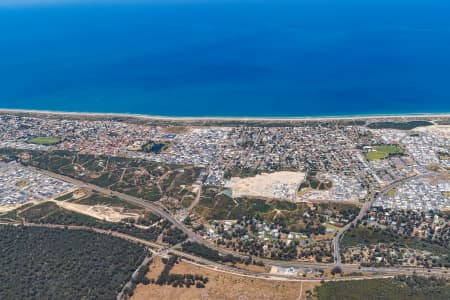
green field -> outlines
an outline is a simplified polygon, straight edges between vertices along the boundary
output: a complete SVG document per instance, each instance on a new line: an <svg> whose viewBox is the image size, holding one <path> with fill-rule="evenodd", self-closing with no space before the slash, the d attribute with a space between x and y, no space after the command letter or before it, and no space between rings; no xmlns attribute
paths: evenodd
<svg viewBox="0 0 450 300"><path fill-rule="evenodd" d="M384 159L392 155L401 154L405 153L405 150L399 146L395 145L384 145L380 146L372 146L373 151L367 152L366 156L368 160L377 160Z"/></svg>
<svg viewBox="0 0 450 300"><path fill-rule="evenodd" d="M43 145L47 146L59 144L62 140L61 138L53 137L47 137L41 136L43 137L36 137L28 140L27 143L34 144Z"/></svg>

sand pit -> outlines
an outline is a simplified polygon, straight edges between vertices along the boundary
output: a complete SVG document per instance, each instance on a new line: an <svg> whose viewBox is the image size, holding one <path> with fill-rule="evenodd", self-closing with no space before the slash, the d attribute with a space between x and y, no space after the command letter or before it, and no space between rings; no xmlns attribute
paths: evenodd
<svg viewBox="0 0 450 300"><path fill-rule="evenodd" d="M260 174L254 177L244 178L233 177L226 183L225 187L232 189L232 198L245 197L257 197L290 200L294 200L296 199L298 187L305 178L305 174L300 172L281 171L283 172L267 173Z"/></svg>
<svg viewBox="0 0 450 300"><path fill-rule="evenodd" d="M62 208L93 217L101 220L105 220L109 222L119 222L124 219L131 218L135 219L139 217L139 214L122 212L120 208L111 207L103 205L96 205L94 206L84 205L67 202L53 201Z"/></svg>

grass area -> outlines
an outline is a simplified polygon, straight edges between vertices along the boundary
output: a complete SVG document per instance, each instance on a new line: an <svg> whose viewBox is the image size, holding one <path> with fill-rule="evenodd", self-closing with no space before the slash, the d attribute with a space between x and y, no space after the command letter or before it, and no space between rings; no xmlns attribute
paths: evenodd
<svg viewBox="0 0 450 300"><path fill-rule="evenodd" d="M115 237L86 231L26 227L0 226L0 249L4 250L0 258L0 299L114 299L123 286L140 263L146 253L144 247Z"/></svg>
<svg viewBox="0 0 450 300"><path fill-rule="evenodd" d="M384 159L392 155L402 154L406 153L404 149L397 145L379 145L377 146L372 146L373 151L368 152L367 151L366 156L368 160L377 160Z"/></svg>
<svg viewBox="0 0 450 300"><path fill-rule="evenodd" d="M386 193L388 197L392 197L396 195L398 191L396 190L398 189L393 188L391 189Z"/></svg>
<svg viewBox="0 0 450 300"><path fill-rule="evenodd" d="M34 144L42 145L46 146L55 145L61 143L63 140L61 138L53 137L48 137L43 136L39 137L35 137L28 140L27 139L27 143Z"/></svg>
<svg viewBox="0 0 450 300"><path fill-rule="evenodd" d="M449 282L442 279L429 278L431 279L414 276L409 278L404 277L400 277L393 279L378 279L332 282L327 282L316 288L315 291L318 300L358 300L362 299L373 300L377 299L390 300L417 300L422 299L445 300L450 299L450 286Z"/></svg>

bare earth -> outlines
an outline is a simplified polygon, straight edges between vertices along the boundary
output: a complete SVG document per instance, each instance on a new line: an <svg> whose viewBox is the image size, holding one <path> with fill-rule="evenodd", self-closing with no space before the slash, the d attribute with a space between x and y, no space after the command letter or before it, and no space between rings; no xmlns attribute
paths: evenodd
<svg viewBox="0 0 450 300"><path fill-rule="evenodd" d="M23 205L23 203L19 204L13 205L6 205L0 206L0 213L5 213L13 210Z"/></svg>
<svg viewBox="0 0 450 300"><path fill-rule="evenodd" d="M273 300L278 299L289 300L306 299L305 294L307 290L313 291L314 287L320 284L319 282L295 282L258 279L229 274L204 268L183 261L173 267L171 273L176 274L196 274L208 277L209 281L203 289L193 287L189 288L174 288L171 286L161 286L153 284L147 285L138 285L132 300L147 300L151 299L166 300L193 300L197 299L208 300L224 299L222 300L240 299L244 300L261 299ZM155 278L155 273L161 272L161 263L156 258L156 267L152 264L150 267L149 278Z"/></svg>
<svg viewBox="0 0 450 300"><path fill-rule="evenodd" d="M236 198L241 197L258 197L291 200L295 200L298 187L305 178L305 173L297 172L281 171L283 172L265 173L253 177L245 178L233 177L226 183L226 187L232 189L232 196Z"/></svg>
<svg viewBox="0 0 450 300"><path fill-rule="evenodd" d="M124 219L129 218L136 218L140 215L133 213L126 213L121 211L121 208L112 207L101 205L90 206L72 203L70 202L54 201L57 205L65 209L90 216L101 220L105 220L109 222L119 222Z"/></svg>

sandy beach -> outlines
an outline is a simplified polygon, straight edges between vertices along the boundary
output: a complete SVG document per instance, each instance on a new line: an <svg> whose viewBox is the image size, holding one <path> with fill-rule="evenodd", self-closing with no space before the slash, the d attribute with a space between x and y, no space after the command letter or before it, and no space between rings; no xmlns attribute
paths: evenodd
<svg viewBox="0 0 450 300"><path fill-rule="evenodd" d="M59 111L37 110L13 109L4 109L0 108L0 113L7 114L27 114L39 116L46 115L58 116L85 117L106 117L117 118L119 117L140 119L154 121L160 120L165 121L176 121L180 122L201 121L236 121L240 122L255 121L281 122L310 121L328 121L351 120L378 120L382 119L397 120L419 119L446 118L450 118L450 113L417 113L411 114L407 113L403 114L385 114L363 115L333 116L310 116L288 117L226 117L204 116L200 117L192 116L165 116L140 114L122 113L113 113L107 112L103 113L97 112L71 112Z"/></svg>

